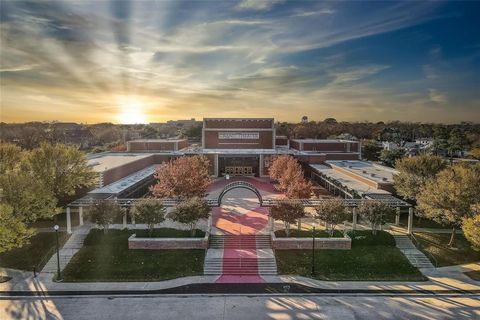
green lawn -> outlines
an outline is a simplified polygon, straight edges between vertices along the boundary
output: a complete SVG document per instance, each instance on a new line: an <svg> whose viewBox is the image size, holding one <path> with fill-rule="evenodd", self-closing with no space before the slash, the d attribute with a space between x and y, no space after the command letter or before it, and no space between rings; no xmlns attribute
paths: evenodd
<svg viewBox="0 0 480 320"><path fill-rule="evenodd" d="M410 264L406 258L395 246L395 242L392 236L386 232L380 230L376 236L372 236L370 231L357 231L351 235L352 239L352 250L315 250L315 267L316 273L313 278L324 280L373 280L396 281L422 281L426 279L418 270ZM294 274L311 277L311 250L276 250L277 267L280 274Z"/></svg>
<svg viewBox="0 0 480 320"><path fill-rule="evenodd" d="M111 230L105 235L102 230L93 229L85 239L84 246L72 259L62 274L64 281L146 281L165 280L186 276L203 275L204 250L128 250L128 238L133 232L139 234L139 230ZM167 237L178 236L183 232L175 233L169 229L162 232L157 230L157 234Z"/></svg>
<svg viewBox="0 0 480 320"><path fill-rule="evenodd" d="M54 232L42 232L34 235L30 240L30 244L26 245L21 248L14 249L0 254L0 266L8 268L31 271L33 270L33 266L37 266L37 270L41 269L55 251L54 250L56 241ZM59 242L61 247L65 243L68 238L67 234L64 232L59 232Z"/></svg>
<svg viewBox="0 0 480 320"><path fill-rule="evenodd" d="M415 232L414 234L416 238L420 243L421 247L419 249L434 256L438 263L438 267L445 266L456 265L480 261L480 251L475 251L463 235L459 234L456 235L456 241L455 248L448 248L447 245L450 239L450 233L446 234L419 232Z"/></svg>
<svg viewBox="0 0 480 320"><path fill-rule="evenodd" d="M305 230L291 229L290 232L290 237L303 238L312 238L312 231L310 230ZM315 237L322 238L328 238L329 234L324 230L315 230ZM275 231L275 236L279 238L283 238L287 236L286 235L284 228L283 230L279 230ZM343 237L343 233L335 229L334 233L334 237Z"/></svg>

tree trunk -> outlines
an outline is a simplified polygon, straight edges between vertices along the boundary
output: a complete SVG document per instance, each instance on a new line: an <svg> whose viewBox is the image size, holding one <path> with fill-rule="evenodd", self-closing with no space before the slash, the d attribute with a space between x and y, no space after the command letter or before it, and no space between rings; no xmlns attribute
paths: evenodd
<svg viewBox="0 0 480 320"><path fill-rule="evenodd" d="M286 236L289 237L290 235L290 227L289 223L285 223L285 228Z"/></svg>
<svg viewBox="0 0 480 320"><path fill-rule="evenodd" d="M454 247L455 243L456 227L453 227L452 230L452 232L450 240L448 244L448 247Z"/></svg>

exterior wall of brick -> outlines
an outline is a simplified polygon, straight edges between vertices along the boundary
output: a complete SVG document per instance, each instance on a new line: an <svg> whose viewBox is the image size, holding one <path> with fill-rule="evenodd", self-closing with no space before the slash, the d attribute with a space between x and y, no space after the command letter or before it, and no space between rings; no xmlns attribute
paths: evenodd
<svg viewBox="0 0 480 320"><path fill-rule="evenodd" d="M278 137L277 135L275 142L276 140L276 145L279 146L287 146L288 144L288 138L284 137Z"/></svg>
<svg viewBox="0 0 480 320"><path fill-rule="evenodd" d="M259 131L259 139L252 140L248 139L236 139L220 140L218 134L218 133L222 131L204 131L205 147L207 149L273 149L273 135L274 133L272 129L271 131Z"/></svg>
<svg viewBox="0 0 480 320"><path fill-rule="evenodd" d="M178 144L178 150L180 150L188 147L188 141L186 140L181 140L183 141L179 141Z"/></svg>
<svg viewBox="0 0 480 320"><path fill-rule="evenodd" d="M318 155L296 155L295 158L296 158L301 162L303 162L309 164L320 164L324 163L326 159L326 155L325 154L322 154Z"/></svg>
<svg viewBox="0 0 480 320"><path fill-rule="evenodd" d="M300 150L300 143L299 143L295 141L290 141L290 148L293 149Z"/></svg>
<svg viewBox="0 0 480 320"><path fill-rule="evenodd" d="M288 250L297 249L299 250L312 249L312 238L277 238L275 237L272 242L274 250ZM351 250L351 239L347 237L345 238L315 238L315 249L345 250Z"/></svg>
<svg viewBox="0 0 480 320"><path fill-rule="evenodd" d="M273 128L273 119L204 119L205 128L220 129L226 128L227 129L245 129L249 128L260 129L268 129Z"/></svg>
<svg viewBox="0 0 480 320"><path fill-rule="evenodd" d="M172 151L176 151L184 148L188 146L188 140L182 140L178 142L178 150L176 141L131 141L127 142L127 152L151 152Z"/></svg>
<svg viewBox="0 0 480 320"><path fill-rule="evenodd" d="M103 185L107 185L119 180L120 179L134 173L156 163L153 155L134 161L130 162L124 165L110 169L104 172L103 173Z"/></svg>
<svg viewBox="0 0 480 320"><path fill-rule="evenodd" d="M133 234L128 240L128 249L149 249L154 250L179 249L206 249L208 246L208 237L200 238L138 238Z"/></svg>
<svg viewBox="0 0 480 320"><path fill-rule="evenodd" d="M326 160L360 160L360 154L356 153L336 153L332 154L326 153Z"/></svg>

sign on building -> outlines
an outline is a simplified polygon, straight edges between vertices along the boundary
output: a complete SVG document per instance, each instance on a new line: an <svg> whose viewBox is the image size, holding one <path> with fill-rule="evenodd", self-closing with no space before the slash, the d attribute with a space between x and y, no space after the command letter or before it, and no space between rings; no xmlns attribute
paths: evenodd
<svg viewBox="0 0 480 320"><path fill-rule="evenodd" d="M219 132L218 136L220 140L258 140L259 138L259 132Z"/></svg>

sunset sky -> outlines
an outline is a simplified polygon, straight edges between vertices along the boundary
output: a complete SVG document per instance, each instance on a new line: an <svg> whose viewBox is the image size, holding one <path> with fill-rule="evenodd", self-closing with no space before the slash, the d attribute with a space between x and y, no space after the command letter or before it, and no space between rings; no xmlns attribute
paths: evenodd
<svg viewBox="0 0 480 320"><path fill-rule="evenodd" d="M349 121L399 120L433 122L480 121L480 2L302 2L249 0L245 1L54 1L1 1L0 29L1 122L45 121L106 122L122 123L159 122L171 119L214 117L274 117L278 120L297 121L304 115L315 121L329 117Z"/></svg>

